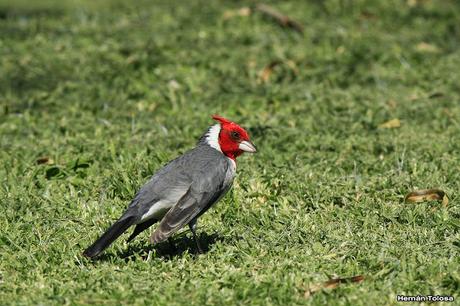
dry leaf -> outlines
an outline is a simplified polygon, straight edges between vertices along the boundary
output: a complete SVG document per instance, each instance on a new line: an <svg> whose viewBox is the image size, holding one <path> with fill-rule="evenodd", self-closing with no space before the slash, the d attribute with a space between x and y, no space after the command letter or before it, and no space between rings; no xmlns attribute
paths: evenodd
<svg viewBox="0 0 460 306"><path fill-rule="evenodd" d="M405 197L405 202L408 203L417 203L427 201L439 201L441 202L443 206L448 206L447 205L449 201L447 196L444 191L443 191L439 189L426 189L422 190L418 190L408 193Z"/></svg>
<svg viewBox="0 0 460 306"><path fill-rule="evenodd" d="M54 162L53 160L48 157L41 157L36 160L37 165L38 164L53 164Z"/></svg>
<svg viewBox="0 0 460 306"><path fill-rule="evenodd" d="M412 7L419 6L420 6L427 3L428 2L432 1L430 0L407 0L406 2L408 6L412 8Z"/></svg>
<svg viewBox="0 0 460 306"><path fill-rule="evenodd" d="M433 0L407 0L408 5L409 5L409 7L412 2L413 6L421 5L419 6L421 6L426 4L432 1Z"/></svg>
<svg viewBox="0 0 460 306"><path fill-rule="evenodd" d="M299 72L299 71L295 62L291 60L286 60L282 61L278 60L274 60L262 69L259 73L259 83L264 83L268 82L274 70L274 68L280 65L284 65L282 66L289 68L296 76Z"/></svg>
<svg viewBox="0 0 460 306"><path fill-rule="evenodd" d="M441 92L433 92L435 93L431 93L428 97L430 99L442 98L445 95Z"/></svg>
<svg viewBox="0 0 460 306"><path fill-rule="evenodd" d="M421 52L430 53L437 53L441 51L436 45L427 43L426 42L422 42L416 45L416 50Z"/></svg>
<svg viewBox="0 0 460 306"><path fill-rule="evenodd" d="M242 7L244 8L240 8L238 11L238 15L241 16L249 16L251 13L251 9L248 7Z"/></svg>
<svg viewBox="0 0 460 306"><path fill-rule="evenodd" d="M360 18L363 19L376 19L377 17L374 13L367 11L362 11L360 15Z"/></svg>
<svg viewBox="0 0 460 306"><path fill-rule="evenodd" d="M227 10L229 11L225 11L223 14L222 18L225 20L227 20L233 18L235 16L235 12L231 10Z"/></svg>
<svg viewBox="0 0 460 306"><path fill-rule="evenodd" d="M388 128L386 129L393 128L397 128L401 126L401 123L399 119L393 119L379 125L379 128Z"/></svg>
<svg viewBox="0 0 460 306"><path fill-rule="evenodd" d="M243 7L237 10L229 10L224 12L223 17L224 20L227 20L237 16L244 17L249 16L251 13L251 9L248 7Z"/></svg>
<svg viewBox="0 0 460 306"><path fill-rule="evenodd" d="M366 278L362 275L352 276L354 277L344 278L337 278L331 279L325 282L311 286L305 291L304 296L306 298L323 289L332 289L337 288L340 284L355 283L359 283L361 282Z"/></svg>
<svg viewBox="0 0 460 306"><path fill-rule="evenodd" d="M272 73L274 68L281 63L280 61L276 60L274 61L271 62L271 63L264 67L264 69L260 72L259 77L262 82L266 83L269 79Z"/></svg>

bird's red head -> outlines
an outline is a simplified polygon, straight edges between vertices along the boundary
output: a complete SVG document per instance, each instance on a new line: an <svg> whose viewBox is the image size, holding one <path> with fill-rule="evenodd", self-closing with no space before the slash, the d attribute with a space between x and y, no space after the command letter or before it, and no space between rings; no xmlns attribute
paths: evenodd
<svg viewBox="0 0 460 306"><path fill-rule="evenodd" d="M218 138L218 142L221 150L223 154L234 160L240 155L244 152L254 153L256 152L256 148L250 140L248 133L241 127L237 124L229 120L217 115L213 115L212 118L220 123L220 127L221 127Z"/></svg>

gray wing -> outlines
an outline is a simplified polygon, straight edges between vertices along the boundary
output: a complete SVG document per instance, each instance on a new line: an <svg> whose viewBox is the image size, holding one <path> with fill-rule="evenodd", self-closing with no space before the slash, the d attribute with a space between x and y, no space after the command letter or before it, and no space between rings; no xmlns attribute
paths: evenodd
<svg viewBox="0 0 460 306"><path fill-rule="evenodd" d="M229 164L228 160L219 152L214 149L210 148L211 152L200 152L201 154L194 161L193 171L190 171L192 178L192 182L186 192L172 208L168 212L163 218L159 226L150 238L152 242L157 243L166 239L201 213L206 210L220 198L224 192L228 190L228 186L224 186L225 177ZM209 156L208 153L212 153L213 156ZM215 156L213 151L217 153Z"/></svg>
<svg viewBox="0 0 460 306"><path fill-rule="evenodd" d="M185 170L184 166L197 149L196 147L183 155L171 161L153 175L148 182L143 185L131 202L128 208L124 214L125 217L136 216L136 223L144 221L141 218L154 206L165 201L175 203L185 194L192 183L193 178Z"/></svg>

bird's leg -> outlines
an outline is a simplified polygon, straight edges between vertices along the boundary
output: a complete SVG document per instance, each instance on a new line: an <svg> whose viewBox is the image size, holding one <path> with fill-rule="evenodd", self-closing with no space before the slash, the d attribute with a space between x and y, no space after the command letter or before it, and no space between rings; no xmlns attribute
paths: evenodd
<svg viewBox="0 0 460 306"><path fill-rule="evenodd" d="M196 231L197 224L197 220L195 219L189 223L189 227L193 235L194 240L196 244L197 249L199 254L203 253L203 251L201 247L197 238Z"/></svg>

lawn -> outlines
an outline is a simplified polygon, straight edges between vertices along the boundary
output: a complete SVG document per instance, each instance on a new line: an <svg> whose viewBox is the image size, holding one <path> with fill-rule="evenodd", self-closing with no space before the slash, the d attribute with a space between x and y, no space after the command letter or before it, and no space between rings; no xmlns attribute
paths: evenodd
<svg viewBox="0 0 460 306"><path fill-rule="evenodd" d="M338 0L265 2L301 24L303 33L281 26L254 8L255 1L52 1L0 0L0 227L0 305L145 305L397 305L396 295L451 295L460 300L460 81L460 3L453 0L363 1ZM211 115L217 113L246 126L260 153L239 158L236 182L226 197L201 218L198 231L207 252L196 254L190 230L183 230L169 243L150 245L148 230L128 245L126 233L97 260L89 261L80 254L122 213L138 189L162 165L192 147L212 122ZM404 203L406 193L423 188L441 188L450 199L446 207L436 201ZM362 276L364 280L318 289L328 279Z"/></svg>

